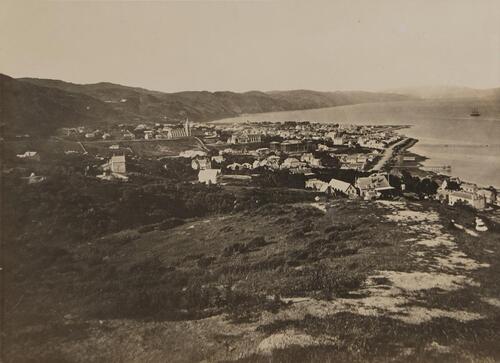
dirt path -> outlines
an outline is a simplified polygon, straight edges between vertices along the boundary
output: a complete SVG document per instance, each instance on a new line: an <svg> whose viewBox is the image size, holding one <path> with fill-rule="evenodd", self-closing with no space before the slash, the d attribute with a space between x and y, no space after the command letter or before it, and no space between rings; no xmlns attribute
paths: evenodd
<svg viewBox="0 0 500 363"><path fill-rule="evenodd" d="M390 222L398 223L398 227L413 232L416 237L407 239L411 246L410 252L414 268L407 271L398 271L382 270L367 278L364 288L357 292L366 297L355 299L343 298L330 301L317 300L305 297L284 299L293 303L289 309L285 309L276 314L267 314L265 319L269 321L297 319L302 319L306 316L325 317L344 312L367 316L383 316L398 320L408 324L420 324L436 318L448 318L463 322L481 319L482 315L472 311L454 309L447 306L425 307L426 292L437 290L450 292L480 285L469 275L473 270L489 268L488 263L481 263L469 257L460 250L453 236L444 232L437 213L409 209L405 203L395 202L379 202L391 211L382 217Z"/></svg>
<svg viewBox="0 0 500 363"><path fill-rule="evenodd" d="M408 140L409 139L405 138L385 149L384 153L382 157L377 163L370 171L371 172L375 172L381 170L385 165L393 156L395 147L400 145L408 141Z"/></svg>

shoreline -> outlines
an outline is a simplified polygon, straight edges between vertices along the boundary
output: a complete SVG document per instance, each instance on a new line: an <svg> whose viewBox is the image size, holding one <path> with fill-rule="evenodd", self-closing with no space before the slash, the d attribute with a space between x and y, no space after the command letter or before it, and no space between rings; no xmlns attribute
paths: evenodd
<svg viewBox="0 0 500 363"><path fill-rule="evenodd" d="M440 175L434 172L423 169L423 161L429 160L429 158L410 151L408 150L420 141L415 138L408 137L405 144L395 151L392 157L387 164L391 169L397 168L396 169L406 170L411 173L415 174L420 177L428 177L437 176ZM413 157L415 159L412 161L406 161L396 160L401 156Z"/></svg>
<svg viewBox="0 0 500 363"><path fill-rule="evenodd" d="M421 140L414 138L408 137L408 143L404 145L394 153L390 161L385 165L389 165L393 169L406 170L416 176L423 178L450 178L454 177L458 178L463 182L475 184L481 188L486 188L489 187L482 184L470 182L455 175L451 171L450 175L446 174L442 174L434 171L423 169L426 167L421 163L427 160L431 160L431 158L418 154L409 150ZM396 159L401 156L415 157L415 161L406 163ZM498 186L493 186L498 192L500 189Z"/></svg>
<svg viewBox="0 0 500 363"><path fill-rule="evenodd" d="M402 136L412 140L407 144L398 150L394 150L394 154L380 169L385 168L386 165L392 165L408 171L419 177L442 178L457 177L464 181L475 179L466 173L464 176L455 175L453 165L451 170L428 170L435 169L441 166L446 166L452 163L445 160L441 161L442 165L437 166L431 165L424 165L425 162L432 159L431 155L421 154L409 150L418 143L422 146L424 141L414 136L405 135L405 129L412 129L415 125L404 123L397 123L389 121L384 126L392 126ZM217 124L233 124L271 122L281 123L286 121L271 117L267 118L267 113L261 113L257 114L251 114L241 115L236 118L214 120L209 123ZM346 121L342 122L333 122L316 121L313 117L293 117L289 119L298 122L307 121L314 123L350 124ZM490 179L471 182L481 187L493 186L495 189L500 190L498 183L492 183ZM397 155L403 155L415 158L415 161L411 163L396 161ZM369 125L382 126L382 124L367 121L365 122L356 122L350 123L357 126L364 125ZM442 140L442 142L436 143L436 147L442 147L451 146L449 140ZM491 147L492 143L483 143L479 145L482 147ZM461 145L475 147L478 145L464 144L462 140ZM260 120L253 119L256 115L260 117ZM277 113L285 113L290 111L281 111ZM248 120L243 119L248 115ZM276 114L276 112L272 112L269 114ZM323 110L326 108L322 108L318 110Z"/></svg>

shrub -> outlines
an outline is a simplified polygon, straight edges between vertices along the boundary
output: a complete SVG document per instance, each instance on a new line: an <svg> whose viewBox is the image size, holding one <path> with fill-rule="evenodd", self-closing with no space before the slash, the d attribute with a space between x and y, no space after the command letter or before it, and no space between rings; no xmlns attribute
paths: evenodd
<svg viewBox="0 0 500 363"><path fill-rule="evenodd" d="M216 259L216 257L212 256L204 256L200 258L199 258L197 262L198 267L203 268L205 268L211 265Z"/></svg>
<svg viewBox="0 0 500 363"><path fill-rule="evenodd" d="M247 248L252 249L257 249L257 248L265 246L267 243L264 237L261 236L253 238L250 242L249 242L246 244Z"/></svg>
<svg viewBox="0 0 500 363"><path fill-rule="evenodd" d="M269 257L262 261L253 264L251 267L252 270L262 271L263 270L273 270L277 268L285 265L286 261L284 256L276 255L274 255Z"/></svg>
<svg viewBox="0 0 500 363"><path fill-rule="evenodd" d="M335 296L341 297L346 295L351 291L359 288L364 280L365 276L356 272L345 270L333 270L321 265L316 265L311 267L307 267L302 273L301 271L302 276L298 278L295 285L285 287L286 293L290 295L301 296L308 293L319 293L328 298Z"/></svg>
<svg viewBox="0 0 500 363"><path fill-rule="evenodd" d="M288 255L289 261L304 260L305 260L309 257L310 253L308 251L304 250L294 250L296 251L291 251Z"/></svg>
<svg viewBox="0 0 500 363"><path fill-rule="evenodd" d="M220 232L229 232L233 230L233 227L229 225L225 226L220 229Z"/></svg>
<svg viewBox="0 0 500 363"><path fill-rule="evenodd" d="M224 248L222 252L222 256L227 257L231 256L238 253L245 253L249 251L248 247L245 245L241 243L235 243L231 245Z"/></svg>
<svg viewBox="0 0 500 363"><path fill-rule="evenodd" d="M156 225L154 224L149 224L151 225L146 225L139 228L138 231L138 232L142 234L143 233L147 233L152 231L156 229Z"/></svg>

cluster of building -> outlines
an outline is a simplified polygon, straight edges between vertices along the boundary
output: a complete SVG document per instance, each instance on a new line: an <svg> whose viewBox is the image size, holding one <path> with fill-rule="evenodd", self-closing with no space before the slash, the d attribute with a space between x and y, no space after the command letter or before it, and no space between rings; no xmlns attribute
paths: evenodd
<svg viewBox="0 0 500 363"><path fill-rule="evenodd" d="M164 123L142 124L135 126L120 124L115 127L113 126L106 131L99 129L91 129L83 126L72 128L63 128L59 130L61 135L67 137L91 141L96 140L154 140L173 139L192 136L192 131L193 125L187 118L184 123L168 124Z"/></svg>
<svg viewBox="0 0 500 363"><path fill-rule="evenodd" d="M136 132L142 132L144 136L142 137L146 140L172 139L186 137L191 136L192 132L191 127L192 125L187 118L183 125L175 124L160 124L158 123L153 126L149 126L145 124L138 125L134 130Z"/></svg>
<svg viewBox="0 0 500 363"><path fill-rule="evenodd" d="M365 126L304 122L266 122L225 125L203 124L194 125L187 120L181 124L142 124L132 127L120 124L113 132L104 132L100 130L89 130L83 127L61 129L66 136L77 135L86 139L142 139L147 140L172 139L192 136L194 128L197 135L213 146L212 150L219 150L217 155L200 150L185 150L178 156L191 159L191 167L198 172L198 182L206 184L219 184L222 177L245 180L264 171L287 171L291 174L303 174L306 178L305 188L321 192L369 200L392 194L395 188L390 185L388 174L374 173L368 176L359 177L352 183L337 179L324 180L322 170L330 168L367 172L387 148L402 140L395 126ZM490 205L498 205L496 189L490 188L481 188L474 184L462 182L455 178L449 178L443 182L438 189L435 197L451 205L464 204L480 210ZM103 172L96 177L103 180L128 181L125 155L114 155L101 168ZM28 151L16 155L20 159L39 161L41 156L35 151ZM26 178L30 184L41 182L45 179L34 174ZM118 151L120 146L116 143L108 148ZM232 160L246 160L238 162Z"/></svg>
<svg viewBox="0 0 500 363"><path fill-rule="evenodd" d="M290 121L288 122L269 122L247 123L227 125L217 125L214 132L231 134L227 142L233 144L257 142L261 142L261 136L272 137L277 137L287 140L328 140L335 146L351 146L358 145L364 147L378 149L382 149L402 138L394 132L396 128L389 126L353 125L307 122L300 122Z"/></svg>
<svg viewBox="0 0 500 363"><path fill-rule="evenodd" d="M371 165L383 150L401 140L402 136L395 132L398 127L390 126L365 126L303 122L266 122L225 125L218 125L206 132L212 142L218 139L212 135L231 135L227 139L227 144L234 145L243 145L248 148L251 143L261 143L264 139L268 140L269 149L277 154L288 154L301 159L300 154L316 151L329 152L331 156L338 159L341 168L362 171L368 170ZM352 148L359 148L361 152L354 153ZM216 143L223 143L219 139ZM203 125L199 127L207 127Z"/></svg>
<svg viewBox="0 0 500 363"><path fill-rule="evenodd" d="M100 129L95 129L83 126L77 126L79 127L61 128L58 133L62 136L74 139L95 140L100 139L104 140L108 140L112 138L111 133L105 131Z"/></svg>
<svg viewBox="0 0 500 363"><path fill-rule="evenodd" d="M257 173L263 169L274 171L286 170L293 174L302 174L311 179L313 184L321 184L314 180L315 170L333 167L362 171L366 171L379 155L381 149L401 139L393 128L385 126L361 126L326 124L306 122L289 122L279 123L263 122L225 125L199 124L202 136L208 143L228 145L225 149L220 149L219 155L210 158L203 152L196 150L185 151L179 155L192 158L193 169L199 170L199 182L215 183L222 174L234 174L242 171L245 175L250 172ZM361 198L372 198L380 194L382 186L373 186L374 182L364 185L361 177L357 185L352 187ZM225 154L252 157L253 161L221 165ZM360 142L365 146L355 153L352 148L359 147ZM329 190L340 190L334 182ZM217 168L213 168L213 158L217 158ZM351 188L347 188L351 197ZM374 175L370 180L376 180ZM265 146L261 144L266 140ZM226 139L223 135L229 135Z"/></svg>
<svg viewBox="0 0 500 363"><path fill-rule="evenodd" d="M338 155L340 162L340 169L348 169L352 170L363 171L367 169L370 164L374 162L375 158L380 154L376 149L372 153L368 154L359 153L349 154L340 154Z"/></svg>
<svg viewBox="0 0 500 363"><path fill-rule="evenodd" d="M333 178L328 182L317 179L316 178L307 180L305 186L306 188L329 194L343 195L350 198L361 198L365 200L370 200L377 199L385 195L391 194L395 188L390 185L388 175L379 173L375 173L367 177L361 177L357 178L354 184Z"/></svg>
<svg viewBox="0 0 500 363"><path fill-rule="evenodd" d="M226 142L231 145L261 143L264 137L280 137L280 141L270 141L267 148L260 148L248 151L245 145L244 151L227 148L220 153L244 154L255 158L253 162L232 163L224 167L232 172L250 170L257 173L259 168L271 170L287 170L292 174L299 173L307 176L306 188L328 193L341 194L368 200L381 197L394 191L386 174L375 173L367 177L358 177L353 184L340 180L323 181L315 178L315 171L324 167L321 158L317 157L318 152L322 152L337 160L339 169L348 169L361 172L368 170L388 147L402 140L401 136L395 132L397 127L385 126L336 125L305 122L290 122L278 123L265 122L261 123L248 123L232 125L217 125L213 133L232 133ZM496 193L490 189L480 188L469 183L460 183L460 190L448 190L445 183L439 188L437 197L444 199L451 205L463 203L481 210L488 205L496 203ZM359 153L348 149L355 147L361 148ZM224 168L218 168L217 175L224 173Z"/></svg>
<svg viewBox="0 0 500 363"><path fill-rule="evenodd" d="M241 144L256 143L260 143L262 139L262 138L261 134L253 132L249 132L246 130L242 131L233 133L227 140L228 145L229 144Z"/></svg>

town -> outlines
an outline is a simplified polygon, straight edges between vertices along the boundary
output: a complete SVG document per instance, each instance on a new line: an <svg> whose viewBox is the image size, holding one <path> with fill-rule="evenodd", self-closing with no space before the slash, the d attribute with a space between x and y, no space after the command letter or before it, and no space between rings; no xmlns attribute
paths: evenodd
<svg viewBox="0 0 500 363"><path fill-rule="evenodd" d="M77 127L60 129L53 138L55 143L66 144L65 154L76 154L93 155L94 161L85 165L85 175L107 181L126 182L136 174L130 170L128 164L139 164L146 160L163 161L165 169L170 159L182 159L196 172L195 179L186 181L212 185L228 186L235 185L244 186L283 187L307 189L325 197L343 197L370 200L385 198L393 199L404 195L416 198L433 199L453 206L466 205L478 210L499 206L496 189L492 187L481 187L446 175L419 169L419 176L411 176L418 166L417 157L406 150L418 141L403 136L405 125L361 126L345 124L290 121L229 124L211 123L193 123L187 119L181 122L165 124L160 123L142 124L135 126L121 124L102 128ZM30 149L17 154L17 158L27 162L40 161L40 151ZM41 183L46 177L29 171L29 175L22 177L30 183ZM179 148L173 147L189 140L193 142Z"/></svg>

